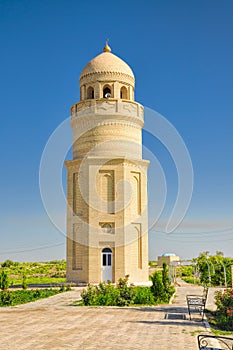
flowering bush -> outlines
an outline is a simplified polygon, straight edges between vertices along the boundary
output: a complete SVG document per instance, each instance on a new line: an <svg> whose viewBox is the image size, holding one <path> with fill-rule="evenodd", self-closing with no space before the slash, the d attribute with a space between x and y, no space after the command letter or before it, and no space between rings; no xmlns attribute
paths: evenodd
<svg viewBox="0 0 233 350"><path fill-rule="evenodd" d="M233 316L233 310L227 310L226 312L228 316Z"/></svg>
<svg viewBox="0 0 233 350"><path fill-rule="evenodd" d="M149 304L153 305L155 302L153 295L149 287L134 287L128 285L128 280L129 276L125 276L125 279L120 278L116 286L115 286L110 283L100 283L99 285L95 286L88 285L88 289L83 291L81 295L83 305L90 306L128 306L134 304Z"/></svg>
<svg viewBox="0 0 233 350"><path fill-rule="evenodd" d="M166 264L163 265L163 271L157 271L151 276L152 286L150 287L139 286L137 287L128 284L129 274L124 279L120 278L116 286L115 286L110 283L101 283L97 286L93 286L89 284L87 290L83 290L81 294L82 300L82 304L86 306L101 306L99 305L108 306L118 306L141 305L155 305L161 303L167 303L170 299L175 290L168 278L168 269Z"/></svg>
<svg viewBox="0 0 233 350"><path fill-rule="evenodd" d="M219 291L215 293L215 299L217 307L218 316L217 321L217 325L222 329L226 330L233 331L233 288L229 288L231 289L225 289L223 293Z"/></svg>

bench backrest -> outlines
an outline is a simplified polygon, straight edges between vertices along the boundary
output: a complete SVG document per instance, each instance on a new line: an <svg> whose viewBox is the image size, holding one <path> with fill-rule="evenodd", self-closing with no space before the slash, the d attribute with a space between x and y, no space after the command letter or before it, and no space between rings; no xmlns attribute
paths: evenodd
<svg viewBox="0 0 233 350"><path fill-rule="evenodd" d="M198 335L198 349L201 350L212 350L210 349L217 350L233 350L233 338L225 337L221 336L205 335Z"/></svg>

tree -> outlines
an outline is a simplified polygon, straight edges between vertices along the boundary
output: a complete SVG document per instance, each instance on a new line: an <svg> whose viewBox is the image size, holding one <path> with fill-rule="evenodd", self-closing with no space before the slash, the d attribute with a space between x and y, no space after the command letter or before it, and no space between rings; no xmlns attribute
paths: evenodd
<svg viewBox="0 0 233 350"><path fill-rule="evenodd" d="M159 301L160 300L164 300L165 293L165 289L163 284L161 271L155 271L154 273L150 278L152 282L151 290L155 298L155 300Z"/></svg>
<svg viewBox="0 0 233 350"><path fill-rule="evenodd" d="M3 270L2 269L0 276L0 289L4 291L7 290L10 284L10 283L7 273Z"/></svg>
<svg viewBox="0 0 233 350"><path fill-rule="evenodd" d="M23 274L22 284L22 288L25 290L26 290L28 286L27 283L27 279L26 274Z"/></svg>
<svg viewBox="0 0 233 350"><path fill-rule="evenodd" d="M11 260L7 259L6 261L2 263L2 267L5 268L3 267L8 267L8 268L14 265L14 262Z"/></svg>
<svg viewBox="0 0 233 350"><path fill-rule="evenodd" d="M162 282L164 286L165 292L168 292L169 290L169 288L171 284L169 277L168 267L166 263L164 261L163 263L162 278Z"/></svg>
<svg viewBox="0 0 233 350"><path fill-rule="evenodd" d="M220 286L231 285L231 269L230 267L233 263L233 259L224 257L222 251L216 251L216 255L212 255L208 256L207 252L200 253L196 259L192 259L196 262L196 266L197 266L200 273L200 282L206 285L210 284L214 286Z"/></svg>
<svg viewBox="0 0 233 350"><path fill-rule="evenodd" d="M223 257L224 255L225 254L221 251L216 251L216 256L220 256Z"/></svg>
<svg viewBox="0 0 233 350"><path fill-rule="evenodd" d="M168 271L168 267L166 263L163 263L163 270L161 271L155 271L153 275L150 278L152 282L151 290L153 294L156 301L163 301L168 302L175 291L174 287L171 284L169 277Z"/></svg>

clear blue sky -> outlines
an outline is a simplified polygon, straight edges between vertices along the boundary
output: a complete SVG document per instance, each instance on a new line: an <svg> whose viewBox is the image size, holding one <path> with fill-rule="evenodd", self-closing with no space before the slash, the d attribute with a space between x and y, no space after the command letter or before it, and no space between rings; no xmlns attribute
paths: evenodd
<svg viewBox="0 0 233 350"><path fill-rule="evenodd" d="M195 177L193 198L185 220L177 232L169 235L159 232L159 227L150 233L150 260L166 251L175 252L183 258L194 257L201 251L208 250L212 253L220 249L228 256L232 256L233 238L233 71L233 2L229 0L191 0L115 1L107 2L63 0L52 1L38 0L0 0L0 93L1 119L0 138L1 142L0 213L0 261L10 258L17 260L47 260L65 257L65 237L51 225L41 202L38 180L39 163L44 146L53 130L68 116L70 106L79 99L78 77L82 69L87 62L103 50L105 38L109 38L113 52L129 63L133 69L136 77L136 100L162 114L174 125L184 139L192 159ZM168 182L167 212L169 212L177 186L177 178L172 162L161 145L144 133L144 144L156 154L164 169ZM156 185L152 192L156 196ZM153 206L149 212L153 217Z"/></svg>

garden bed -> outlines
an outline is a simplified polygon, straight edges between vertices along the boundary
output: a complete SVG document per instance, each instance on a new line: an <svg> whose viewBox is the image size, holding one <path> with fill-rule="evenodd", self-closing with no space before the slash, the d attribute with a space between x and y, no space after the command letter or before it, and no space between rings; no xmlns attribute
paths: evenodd
<svg viewBox="0 0 233 350"><path fill-rule="evenodd" d="M168 268L166 264L163 264L163 271L156 271L150 278L152 282L152 287L133 286L128 284L129 276L127 275L124 279L120 278L116 286L115 286L110 283L101 283L96 286L88 285L87 290L83 290L82 295L81 293L82 300L75 303L75 305L96 306L119 306L152 305L156 305L165 303L169 302L175 290L170 281L168 275Z"/></svg>
<svg viewBox="0 0 233 350"><path fill-rule="evenodd" d="M206 312L206 316L211 327L213 327L213 330L220 331L222 331L233 332L233 288L229 288L222 291L217 291L215 294L215 300L217 308L217 310L215 311L211 311L207 310Z"/></svg>
<svg viewBox="0 0 233 350"><path fill-rule="evenodd" d="M20 290L8 291L10 290L0 292L0 307L9 306L13 306L23 304L52 296L60 293L64 291L63 289L37 289L35 290Z"/></svg>

